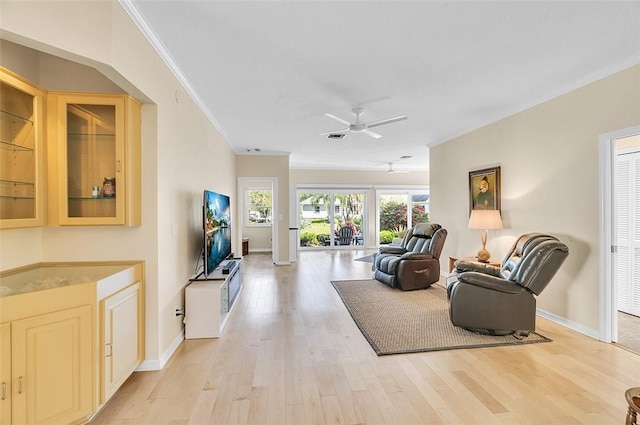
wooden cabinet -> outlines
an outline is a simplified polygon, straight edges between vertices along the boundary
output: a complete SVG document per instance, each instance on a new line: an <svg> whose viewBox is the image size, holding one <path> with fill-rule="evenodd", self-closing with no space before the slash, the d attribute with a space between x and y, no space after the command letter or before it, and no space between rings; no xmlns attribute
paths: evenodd
<svg viewBox="0 0 640 425"><path fill-rule="evenodd" d="M140 112L141 104L128 95L49 92L47 98L49 157L49 223L53 225L140 225L141 216L140 169Z"/></svg>
<svg viewBox="0 0 640 425"><path fill-rule="evenodd" d="M0 228L34 227L43 225L45 216L43 199L44 187L44 174L41 164L43 140L43 112L45 97L43 90L5 69L0 67Z"/></svg>
<svg viewBox="0 0 640 425"><path fill-rule="evenodd" d="M40 263L0 273L0 361L0 425L19 424L66 424L87 422L113 394L143 360L144 350L144 262L54 263Z"/></svg>
<svg viewBox="0 0 640 425"><path fill-rule="evenodd" d="M2 393L0 399L0 421L1 425L18 424L65 424L85 422L94 409L94 396L93 387L95 371L93 349L94 341L95 288L89 284L77 284L55 289L0 297L0 380ZM5 278L1 282L5 287Z"/></svg>
<svg viewBox="0 0 640 425"><path fill-rule="evenodd" d="M101 302L101 329L102 333L101 342L102 365L100 393L100 404L104 404L116 391L141 363L144 357L143 322L142 286L140 281L110 296Z"/></svg>

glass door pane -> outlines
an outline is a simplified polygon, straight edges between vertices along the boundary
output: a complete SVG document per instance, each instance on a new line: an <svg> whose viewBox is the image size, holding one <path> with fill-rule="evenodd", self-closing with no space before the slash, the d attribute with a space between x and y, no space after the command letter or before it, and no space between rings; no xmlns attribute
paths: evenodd
<svg viewBox="0 0 640 425"><path fill-rule="evenodd" d="M395 193L381 193L378 198L379 212L379 243L382 245L391 243L395 237L401 237L408 226L407 209L408 205L406 193L399 194Z"/></svg>
<svg viewBox="0 0 640 425"><path fill-rule="evenodd" d="M334 196L333 210L334 218L334 238L337 238L336 245L365 245L364 237L365 233L364 220L364 201L365 197L364 193L336 193ZM343 228L350 228L351 230L343 230Z"/></svg>
<svg viewBox="0 0 640 425"><path fill-rule="evenodd" d="M411 204L412 208L411 213L411 219L407 226L411 227L418 223L429 222L429 216L430 212L429 205L429 194L411 194Z"/></svg>
<svg viewBox="0 0 640 425"><path fill-rule="evenodd" d="M116 183L115 179L116 171L116 158L115 105L100 105L68 104L67 109L67 179L68 213L69 217L116 217Z"/></svg>
<svg viewBox="0 0 640 425"><path fill-rule="evenodd" d="M299 211L299 247L315 247L340 248L353 247L365 244L366 225L365 220L365 202L366 196L365 192L349 192L324 191L318 192L298 193Z"/></svg>
<svg viewBox="0 0 640 425"><path fill-rule="evenodd" d="M329 210L330 194L326 193L303 193L299 195L299 247L306 247L330 246L332 240L331 235L331 231Z"/></svg>
<svg viewBox="0 0 640 425"><path fill-rule="evenodd" d="M35 124L35 96L20 90L4 82L0 82L0 220L36 219L36 153L37 131Z"/></svg>

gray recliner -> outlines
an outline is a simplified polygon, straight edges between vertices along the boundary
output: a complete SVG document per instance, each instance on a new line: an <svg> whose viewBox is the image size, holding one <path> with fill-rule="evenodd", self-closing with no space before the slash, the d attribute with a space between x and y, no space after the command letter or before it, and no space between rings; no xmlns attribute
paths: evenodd
<svg viewBox="0 0 640 425"><path fill-rule="evenodd" d="M530 233L521 236L510 249L499 268L475 262L459 260L455 263L455 270L448 280L448 290L450 318L454 325L474 331L484 331L495 334L501 334L517 332L525 335L535 330L536 308L536 297L544 290L568 256L568 247L553 236L539 233Z"/></svg>
<svg viewBox="0 0 640 425"><path fill-rule="evenodd" d="M403 290L410 290L426 288L439 280L440 272L440 265L439 258L448 232L438 224L432 223L420 223L407 231L400 245L380 247L379 251L375 257L373 267L375 279L391 287Z"/></svg>

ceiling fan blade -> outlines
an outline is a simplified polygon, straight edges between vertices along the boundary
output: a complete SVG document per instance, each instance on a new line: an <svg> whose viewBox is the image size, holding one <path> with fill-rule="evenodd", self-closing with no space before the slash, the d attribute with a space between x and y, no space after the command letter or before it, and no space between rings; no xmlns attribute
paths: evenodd
<svg viewBox="0 0 640 425"><path fill-rule="evenodd" d="M342 119L331 114L327 113L325 113L326 116L331 118L339 122L347 125L351 125L352 124L348 121Z"/></svg>
<svg viewBox="0 0 640 425"><path fill-rule="evenodd" d="M383 136L379 134L372 131L368 129L364 129L362 132L374 138L378 139L382 137Z"/></svg>
<svg viewBox="0 0 640 425"><path fill-rule="evenodd" d="M387 124L405 120L407 119L407 116L402 115L404 116L400 116L381 120L372 122L366 124L367 128L369 128Z"/></svg>
<svg viewBox="0 0 640 425"><path fill-rule="evenodd" d="M322 133L320 133L321 136L326 135L340 133L345 133L349 131L350 129L348 126L347 128L333 131Z"/></svg>

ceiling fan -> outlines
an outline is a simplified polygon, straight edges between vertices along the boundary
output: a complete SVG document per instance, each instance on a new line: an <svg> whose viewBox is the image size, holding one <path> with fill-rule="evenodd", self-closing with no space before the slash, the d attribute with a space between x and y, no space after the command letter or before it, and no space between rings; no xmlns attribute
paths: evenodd
<svg viewBox="0 0 640 425"><path fill-rule="evenodd" d="M412 156L408 155L404 155L394 161L386 162L389 168L388 167L387 173L409 173L409 171L407 170L397 170L393 168L393 164L399 161L412 158Z"/></svg>
<svg viewBox="0 0 640 425"><path fill-rule="evenodd" d="M319 134L322 135L327 135L331 138L339 138L344 137L344 133L348 132L357 133L363 133L377 139L383 136L370 130L370 128L401 121L407 119L406 115L365 123L360 123L360 115L364 112L362 107L352 108L352 112L356 115L356 122L354 123L344 120L331 114L326 113L325 115L343 124L347 125L349 127L329 132Z"/></svg>
<svg viewBox="0 0 640 425"><path fill-rule="evenodd" d="M388 168L387 173L409 173L409 171L407 170L397 170L393 168L393 162L388 162L389 170Z"/></svg>

